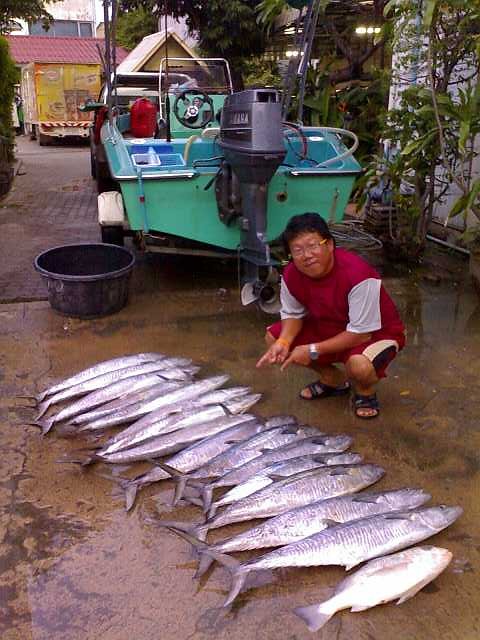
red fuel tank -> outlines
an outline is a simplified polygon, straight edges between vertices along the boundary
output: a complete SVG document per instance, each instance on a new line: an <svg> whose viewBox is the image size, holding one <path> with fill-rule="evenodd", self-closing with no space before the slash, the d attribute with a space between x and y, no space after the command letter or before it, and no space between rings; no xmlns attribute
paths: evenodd
<svg viewBox="0 0 480 640"><path fill-rule="evenodd" d="M131 132L135 137L144 138L153 137L155 134L157 122L157 108L148 98L137 98L132 105L130 115L130 128Z"/></svg>

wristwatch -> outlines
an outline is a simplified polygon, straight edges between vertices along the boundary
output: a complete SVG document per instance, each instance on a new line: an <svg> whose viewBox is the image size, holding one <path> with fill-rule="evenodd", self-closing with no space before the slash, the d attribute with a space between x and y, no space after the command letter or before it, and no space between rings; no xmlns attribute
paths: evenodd
<svg viewBox="0 0 480 640"><path fill-rule="evenodd" d="M309 343L309 355L311 360L314 361L318 359L320 354L319 353L316 347L315 343L311 343L310 345Z"/></svg>

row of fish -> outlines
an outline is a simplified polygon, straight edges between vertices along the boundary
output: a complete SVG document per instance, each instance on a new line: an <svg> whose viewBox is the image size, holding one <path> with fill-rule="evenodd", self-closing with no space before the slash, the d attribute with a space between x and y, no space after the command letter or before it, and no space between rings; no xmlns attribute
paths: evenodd
<svg viewBox="0 0 480 640"><path fill-rule="evenodd" d="M433 547L405 548L429 538L454 522L462 513L461 507L424 506L432 497L421 489L405 488L381 492L364 491L386 474L379 465L364 463L361 455L348 451L353 441L349 435L328 435L309 425L299 425L293 416L275 416L265 419L246 412L261 398L247 387L222 388L229 378L225 375L196 380L197 367L187 358L171 358L159 353L142 353L101 362L36 395L39 412L35 422L46 434L54 425L65 434L100 434L107 439L66 459L86 465L99 461L115 465L147 460L153 463L149 471L132 479L122 479L127 510L133 506L139 488L168 478L175 481L174 505L183 499L201 507L205 517L197 523L163 521L157 523L184 538L198 551L199 561L196 577L204 574L214 560L228 569L233 582L224 606L230 605L244 587L248 574L264 569L329 565L342 565L348 570L368 560L366 565L342 582L331 599L323 603L294 610L312 630L322 627L335 612L347 607L356 612L397 598L400 604L437 576L450 562L451 552ZM208 531L234 523L263 520L249 529L214 544L207 543ZM244 564L229 555L233 552L274 548ZM105 430L121 426L122 430L108 437ZM45 417L59 403L65 406Z"/></svg>

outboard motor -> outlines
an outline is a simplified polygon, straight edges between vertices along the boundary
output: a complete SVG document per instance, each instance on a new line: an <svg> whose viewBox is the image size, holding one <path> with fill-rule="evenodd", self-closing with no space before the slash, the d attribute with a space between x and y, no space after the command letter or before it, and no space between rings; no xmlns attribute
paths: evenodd
<svg viewBox="0 0 480 640"><path fill-rule="evenodd" d="M226 162L230 165L240 184L241 208L241 239L240 254L243 261L242 268L242 303L247 304L259 299L267 304L275 293L268 281L260 281L259 268L266 267L269 272L274 264L271 260L266 237L267 223L267 206L268 184L278 167L284 160L286 153L283 137L280 94L276 91L268 89L252 89L229 95L226 99L222 110L219 145L222 149Z"/></svg>

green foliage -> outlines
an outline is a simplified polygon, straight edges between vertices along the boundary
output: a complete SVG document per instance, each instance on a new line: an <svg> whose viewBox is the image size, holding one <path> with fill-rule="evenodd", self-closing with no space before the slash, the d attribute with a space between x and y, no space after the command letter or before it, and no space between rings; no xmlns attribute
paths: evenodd
<svg viewBox="0 0 480 640"><path fill-rule="evenodd" d="M268 87L273 87L278 89L282 89L282 79L278 71L276 63L271 61L260 58L252 58L244 62L243 73L245 88Z"/></svg>
<svg viewBox="0 0 480 640"><path fill-rule="evenodd" d="M256 23L256 7L259 0L230 0L226 2L222 0L196 0L175 2L167 0L120 0L120 7L125 10L130 10L142 7L149 13L158 17L162 16L166 12L177 17L185 17L188 28L199 35L199 48L203 55L215 57L225 57L230 63L235 81L241 74L244 61L250 57L260 55L265 49L265 33L263 28Z"/></svg>
<svg viewBox="0 0 480 640"><path fill-rule="evenodd" d="M346 87L337 89L328 82L329 72L328 68L316 71L310 67L307 75L306 96L304 103L304 123L313 126L322 126L342 127L354 131L359 138L360 144L355 157L362 163L376 151L378 146L378 134L388 95L388 79L385 73L378 71L373 72L374 78L370 83L352 83Z"/></svg>
<svg viewBox="0 0 480 640"><path fill-rule="evenodd" d="M57 0L29 0L0 0L0 34L5 34L10 32L15 21L21 19L30 22L35 22L41 20L47 24L53 19L46 9L44 5L59 1Z"/></svg>
<svg viewBox="0 0 480 640"><path fill-rule="evenodd" d="M116 36L118 44L128 50L132 50L141 42L144 37L149 35L158 31L158 18L150 12L148 12L142 7L134 10L122 13L118 16L116 30Z"/></svg>
<svg viewBox="0 0 480 640"><path fill-rule="evenodd" d="M469 170L476 156L475 139L480 132L480 86L479 33L480 1L476 0L468 3L458 0L423 0L422 13L418 13L418 6L404 0L390 0L384 12L395 21L393 48L399 57L395 60L401 76L409 75L404 71L409 69L414 82L401 94L400 103L388 113L381 131L382 139L388 140L390 149L389 157L374 158L367 174L367 189L378 183L388 186L398 213L412 218L410 243L418 247L423 247L435 203L441 199L452 184L461 192L450 213L451 216L473 212L480 220L480 183L470 175Z"/></svg>
<svg viewBox="0 0 480 640"><path fill-rule="evenodd" d="M13 135L12 112L12 107L14 96L14 83L18 80L17 71L13 61L10 56L8 43L5 38L0 36L0 94L3 98L0 101L0 135L7 145L9 158L11 159L13 155Z"/></svg>

